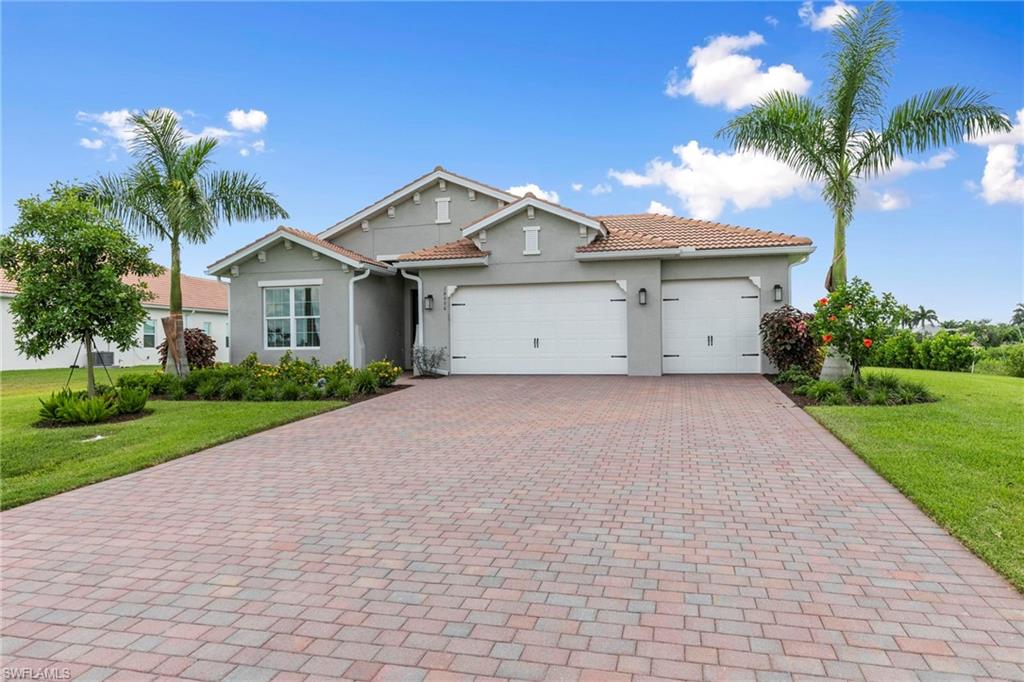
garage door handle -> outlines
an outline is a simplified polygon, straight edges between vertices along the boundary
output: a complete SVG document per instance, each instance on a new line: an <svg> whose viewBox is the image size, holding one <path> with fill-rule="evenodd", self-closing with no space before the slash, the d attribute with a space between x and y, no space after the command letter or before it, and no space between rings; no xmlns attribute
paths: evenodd
<svg viewBox="0 0 1024 682"><path fill-rule="evenodd" d="M624 298L614 298L609 300L612 302L624 302L627 300Z"/></svg>
<svg viewBox="0 0 1024 682"><path fill-rule="evenodd" d="M466 306L466 303L451 303L450 305L454 307Z"/></svg>
<svg viewBox="0 0 1024 682"><path fill-rule="evenodd" d="M457 356L453 355L452 358L453 359L466 359L467 356Z"/></svg>
<svg viewBox="0 0 1024 682"><path fill-rule="evenodd" d="M677 298L663 298L664 303L665 302L676 301L680 300Z"/></svg>
<svg viewBox="0 0 1024 682"><path fill-rule="evenodd" d="M745 353L741 355L744 357L759 357L759 353Z"/></svg>
<svg viewBox="0 0 1024 682"><path fill-rule="evenodd" d="M612 355L609 357L614 358L627 358L627 355Z"/></svg>
<svg viewBox="0 0 1024 682"><path fill-rule="evenodd" d="M740 297L743 299L756 299L760 297L757 295L745 295Z"/></svg>
<svg viewBox="0 0 1024 682"><path fill-rule="evenodd" d="M676 358L681 357L677 354L664 354L663 357L666 358Z"/></svg>

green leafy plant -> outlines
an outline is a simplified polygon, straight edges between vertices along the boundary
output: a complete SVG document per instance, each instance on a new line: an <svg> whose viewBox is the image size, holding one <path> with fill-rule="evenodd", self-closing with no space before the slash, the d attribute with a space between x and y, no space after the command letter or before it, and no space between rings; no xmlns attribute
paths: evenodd
<svg viewBox="0 0 1024 682"><path fill-rule="evenodd" d="M235 378L224 382L219 388L219 397L224 400L244 400L248 398L251 390L251 385L248 380L241 378Z"/></svg>
<svg viewBox="0 0 1024 682"><path fill-rule="evenodd" d="M325 394L329 397L341 400L349 400L356 391L350 378L335 378L328 381L325 386Z"/></svg>
<svg viewBox="0 0 1024 682"><path fill-rule="evenodd" d="M302 388L297 382L288 380L283 382L278 386L277 395L277 400L290 401L299 400L302 396Z"/></svg>
<svg viewBox="0 0 1024 682"><path fill-rule="evenodd" d="M38 414L45 420L52 421L60 421L60 409L68 402L75 399L74 394L66 387L60 391L52 392L49 398L45 399L40 398L41 407Z"/></svg>
<svg viewBox="0 0 1024 682"><path fill-rule="evenodd" d="M891 294L885 293L880 298L875 295L870 285L857 277L848 283L837 286L830 296L822 298L815 303L815 314L810 326L823 344L831 348L852 364L854 381L861 381L861 367L869 361L874 343L883 341L894 332L902 313L899 305Z"/></svg>
<svg viewBox="0 0 1024 682"><path fill-rule="evenodd" d="M792 367L777 374L773 382L778 384L787 383L791 383L797 386L809 383L815 380L812 376L806 373L803 369L796 367Z"/></svg>
<svg viewBox="0 0 1024 682"><path fill-rule="evenodd" d="M365 368L354 372L352 380L353 387L358 394L369 395L376 393L380 389L379 379L376 373Z"/></svg>
<svg viewBox="0 0 1024 682"><path fill-rule="evenodd" d="M383 388L393 385L402 372L402 369L387 359L370 362L366 367L367 370L377 375L379 387Z"/></svg>
<svg viewBox="0 0 1024 682"><path fill-rule="evenodd" d="M1008 370L1008 375L1016 377L1024 377L1024 343L1012 345L1008 348L1006 354L1006 359Z"/></svg>
<svg viewBox="0 0 1024 682"><path fill-rule="evenodd" d="M445 360L447 353L447 347L442 347L434 348L423 346L415 346L413 349L413 363L418 374L424 376L437 376L441 365Z"/></svg>
<svg viewBox="0 0 1024 682"><path fill-rule="evenodd" d="M58 410L58 417L60 421L71 424L91 424L106 421L117 415L118 411L116 402L104 396L94 396L70 400L64 403Z"/></svg>
<svg viewBox="0 0 1024 682"><path fill-rule="evenodd" d="M146 405L149 398L149 390L126 388L122 388L117 393L117 409L122 414L136 414L142 412Z"/></svg>
<svg viewBox="0 0 1024 682"><path fill-rule="evenodd" d="M215 378L207 378L199 383L195 390L195 395L203 400L214 400L220 397L221 389L221 384Z"/></svg>
<svg viewBox="0 0 1024 682"><path fill-rule="evenodd" d="M767 312L760 320L760 330L763 352L781 372L795 367L808 374L817 374L820 370L820 358L817 339L808 325L814 316L788 305Z"/></svg>

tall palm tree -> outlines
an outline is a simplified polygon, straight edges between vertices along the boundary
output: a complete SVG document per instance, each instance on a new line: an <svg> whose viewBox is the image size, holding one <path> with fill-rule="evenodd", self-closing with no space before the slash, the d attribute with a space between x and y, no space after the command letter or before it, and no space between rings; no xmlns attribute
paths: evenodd
<svg viewBox="0 0 1024 682"><path fill-rule="evenodd" d="M1013 311L1011 320L1011 324L1020 326L1024 326L1024 303L1020 303L1015 306Z"/></svg>
<svg viewBox="0 0 1024 682"><path fill-rule="evenodd" d="M856 13L846 12L832 33L831 72L825 94L819 102L781 90L767 95L747 112L732 119L718 134L730 140L736 149L760 152L784 162L810 181L821 184L822 196L834 215L834 254L825 282L828 291L847 281L846 231L853 218L858 181L883 175L901 155L960 142L975 135L1011 129L1008 117L989 102L987 93L957 85L939 88L913 97L893 108L884 121L884 98L898 37L892 6L878 1Z"/></svg>
<svg viewBox="0 0 1024 682"><path fill-rule="evenodd" d="M917 310L913 311L912 316L913 322L915 325L920 324L922 333L925 329L925 328L928 323L938 323L938 317L936 311L932 309L928 309L923 306L918 306Z"/></svg>
<svg viewBox="0 0 1024 682"><path fill-rule="evenodd" d="M274 195L266 191L264 182L243 171L211 171L212 155L218 144L216 139L204 137L193 139L183 130L175 113L165 109L149 110L133 117L134 136L129 149L138 162L124 174L102 176L85 186L85 193L99 205L128 226L144 234L168 241L171 253L170 278L170 315L162 321L168 340L168 367L180 375L189 373L182 326L182 299L180 277L180 251L182 243L204 243L213 235L219 222L250 221L289 217Z"/></svg>

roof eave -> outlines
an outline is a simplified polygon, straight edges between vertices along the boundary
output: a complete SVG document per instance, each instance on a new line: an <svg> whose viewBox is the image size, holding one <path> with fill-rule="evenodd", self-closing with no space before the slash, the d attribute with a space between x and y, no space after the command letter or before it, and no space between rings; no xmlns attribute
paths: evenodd
<svg viewBox="0 0 1024 682"><path fill-rule="evenodd" d="M488 256L481 257L461 258L399 261L395 265L398 269L443 268L484 266L488 265Z"/></svg>
<svg viewBox="0 0 1024 682"><path fill-rule="evenodd" d="M516 201L518 197L509 193L500 191L476 181L456 175L444 170L436 170L422 178L399 189L376 202L372 205L338 222L316 235L323 239L330 239L353 227L362 221L396 203L402 201L424 187L442 179L448 182L466 187L480 193L498 199L510 202Z"/></svg>
<svg viewBox="0 0 1024 682"><path fill-rule="evenodd" d="M270 234L241 251L211 265L205 270L205 274L215 276L230 276L230 267L275 244L281 240L287 240L306 247L358 270L368 269L375 273L391 275L395 274L392 268L385 268L353 259L319 244L307 240L291 232L280 230Z"/></svg>
<svg viewBox="0 0 1024 682"><path fill-rule="evenodd" d="M463 237L470 237L475 234L498 222L503 221L527 207L532 207L563 218L568 221L576 223L597 231L603 236L607 236L607 231L604 225L599 220L579 214L567 209L528 196L518 200L499 210L464 228L461 233Z"/></svg>
<svg viewBox="0 0 1024 682"><path fill-rule="evenodd" d="M816 249L813 245L793 245L786 246L752 247L713 249L674 248L654 249L632 249L576 252L575 256L576 260L613 260L655 258L661 259L680 258L690 259L695 258L732 257L775 255L786 255L802 260Z"/></svg>

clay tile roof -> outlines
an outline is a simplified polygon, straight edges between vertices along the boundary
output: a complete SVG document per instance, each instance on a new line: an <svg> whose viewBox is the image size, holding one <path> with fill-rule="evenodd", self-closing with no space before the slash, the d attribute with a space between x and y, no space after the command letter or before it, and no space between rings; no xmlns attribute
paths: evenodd
<svg viewBox="0 0 1024 682"><path fill-rule="evenodd" d="M280 232L287 233L309 242L333 251L357 262L373 265L387 269L388 265L374 259L320 238L316 234L295 228L283 225L272 231L237 249L232 253L217 261L219 263L230 260L234 256L243 252L258 243ZM210 267L217 264L213 263Z"/></svg>
<svg viewBox="0 0 1024 682"><path fill-rule="evenodd" d="M476 258L487 256L487 252L480 250L470 238L463 238L458 240L425 248L398 256L398 261L416 261Z"/></svg>
<svg viewBox="0 0 1024 682"><path fill-rule="evenodd" d="M228 312L228 286L216 280L182 274L181 278L183 309L198 309ZM126 283L134 284L143 281L155 298L145 302L145 306L158 307L170 307L170 271L165 268L162 274L154 276L130 276L123 278ZM17 289L15 282L9 278L4 271L0 269L0 293L17 294Z"/></svg>
<svg viewBox="0 0 1024 682"><path fill-rule="evenodd" d="M600 237L590 244L577 248L579 252L591 252L675 248L690 248L698 250L790 246L804 246L812 243L809 238L694 219L656 214L604 215L595 217L607 227L609 233L607 237Z"/></svg>
<svg viewBox="0 0 1024 682"><path fill-rule="evenodd" d="M601 218L589 215L562 205L539 198L531 192L486 214L461 229L469 229L490 218L500 212L516 206L528 199L574 214L592 221L601 222Z"/></svg>

